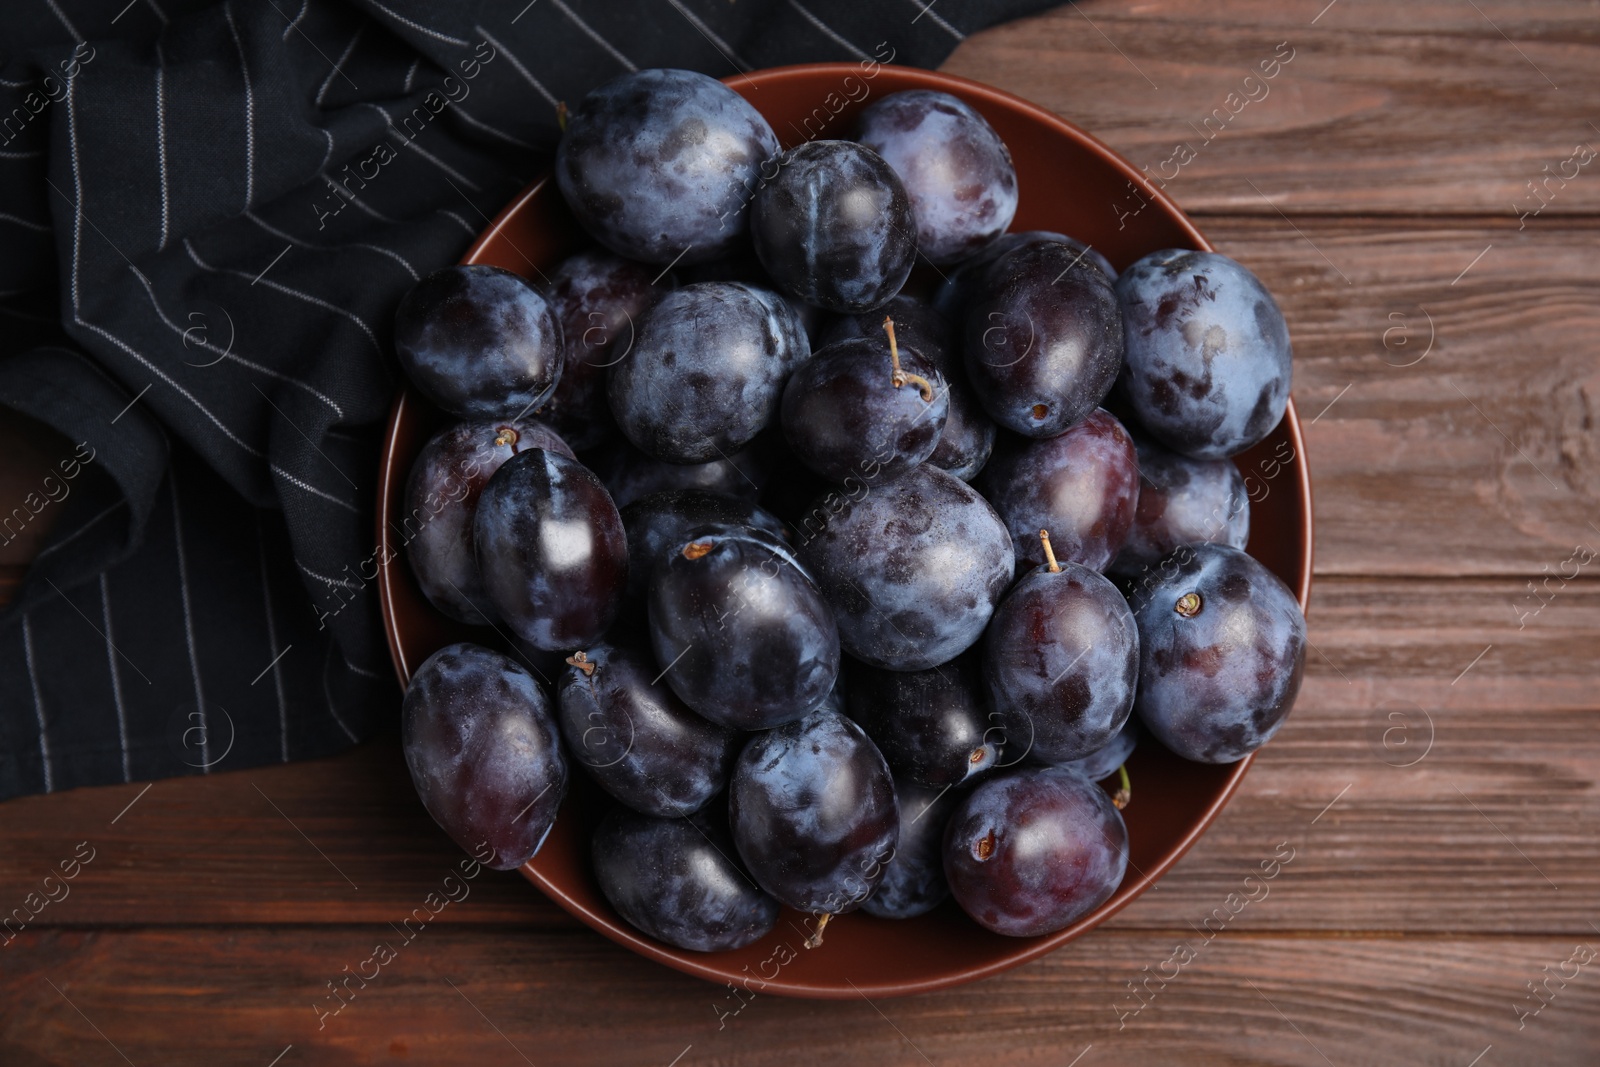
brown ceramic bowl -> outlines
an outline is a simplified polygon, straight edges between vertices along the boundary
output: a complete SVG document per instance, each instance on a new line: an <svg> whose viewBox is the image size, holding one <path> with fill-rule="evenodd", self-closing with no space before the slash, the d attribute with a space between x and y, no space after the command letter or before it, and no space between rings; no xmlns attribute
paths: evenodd
<svg viewBox="0 0 1600 1067"><path fill-rule="evenodd" d="M768 937L739 951L709 954L681 950L644 936L617 916L599 891L589 867L588 833L604 804L580 774L540 854L522 868L526 877L577 918L641 955L711 981L738 983L753 991L816 998L902 996L974 981L1036 958L1092 929L1137 897L1174 864L1207 828L1239 784L1251 760L1218 767L1187 762L1150 741L1140 746L1130 763L1135 799L1125 813L1131 850L1126 880L1107 902L1066 929L1048 936L1019 939L989 933L970 921L951 900L918 919L896 922L853 913L834 919L820 948L805 950L800 915L786 911ZM866 101L907 89L936 89L961 97L984 115L1010 148L1019 175L1020 205L1013 230L1046 229L1072 234L1102 250L1120 270L1150 251L1171 247L1212 248L1178 209L1143 180L1137 170L1092 137L1037 106L982 84L924 70L820 63L769 70L727 81L765 115L786 146L811 137L848 137L852 117ZM426 656L447 643L468 638L495 644L495 634L455 624L429 606L392 539L412 461L442 417L408 388L393 407L382 459L377 539L384 548L380 590L389 645L402 684ZM1269 439L1237 458L1253 498L1249 551L1279 575L1307 606L1312 568L1311 498L1299 420L1292 404ZM548 177L535 183L504 209L464 257L463 263L491 263L531 277L587 243Z"/></svg>

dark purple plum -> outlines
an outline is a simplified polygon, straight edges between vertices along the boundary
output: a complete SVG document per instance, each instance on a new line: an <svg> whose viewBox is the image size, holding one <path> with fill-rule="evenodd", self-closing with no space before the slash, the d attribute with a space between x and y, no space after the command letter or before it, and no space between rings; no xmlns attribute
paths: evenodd
<svg viewBox="0 0 1600 1067"><path fill-rule="evenodd" d="M824 345L855 338L884 339L883 319L887 316L894 321L898 343L902 346L914 349L941 369L960 366L960 359L952 354L954 339L949 321L925 302L913 296L901 292L877 310L856 314L828 315L817 339Z"/></svg>
<svg viewBox="0 0 1600 1067"><path fill-rule="evenodd" d="M684 70L646 69L621 76L590 92L570 115L556 154L556 180L576 219L596 240L622 256L654 264L697 263L722 257L735 249L747 231L750 198L779 150L776 136L760 113L730 88L705 75Z"/></svg>
<svg viewBox="0 0 1600 1067"><path fill-rule="evenodd" d="M780 287L809 304L839 312L863 312L880 306L900 291L910 273L916 254L916 223L906 191L893 169L872 150L850 141L822 140L802 143L779 156L776 173L764 181L754 197L749 221L757 258Z"/></svg>
<svg viewBox="0 0 1600 1067"><path fill-rule="evenodd" d="M996 439L996 427L983 410L971 388L949 322L928 305L904 294L895 296L878 312L836 317L818 334L818 348L847 338L881 336L884 312L893 319L899 344L916 352L938 369L948 388L948 413L938 443L926 462L970 482L987 462Z"/></svg>
<svg viewBox="0 0 1600 1067"><path fill-rule="evenodd" d="M1139 636L1132 613L1121 593L1109 580L1087 567L1065 562L1057 571L1046 565L1032 570L1013 587L996 609L985 638L983 661L985 681L1008 748L1048 764L1062 764L1088 756L1113 740L1131 714L1139 670Z"/></svg>
<svg viewBox="0 0 1600 1067"><path fill-rule="evenodd" d="M960 318L975 285L989 266L1003 256L1018 247L1041 243L1058 243L1068 246L1075 257L1080 255L1083 262L1099 267L1112 282L1117 278L1117 271L1102 253L1077 239L1051 231L1023 231L1004 234L949 270L935 292L931 305L939 313L953 319Z"/></svg>
<svg viewBox="0 0 1600 1067"><path fill-rule="evenodd" d="M596 879L604 896L627 922L650 936L682 949L710 952L735 950L760 939L775 925L780 909L776 901L760 891L733 859L734 849L726 830L711 819L697 817L668 819L649 817L618 808L609 813L596 830L591 843Z"/></svg>
<svg viewBox="0 0 1600 1067"><path fill-rule="evenodd" d="M484 265L454 265L437 270L410 288L396 311L394 340L397 358L414 386L441 408L457 417L472 419L508 419L525 415L545 402L557 386L563 367L563 334L555 313L545 298L528 281L502 268Z"/></svg>
<svg viewBox="0 0 1600 1067"><path fill-rule="evenodd" d="M561 324L564 341L563 369L556 390L537 411L578 450L590 449L610 438L614 428L606 393L607 368L628 356L635 339L636 321L664 290L652 284L659 271L599 250L586 250L564 260L551 274L547 297Z"/></svg>
<svg viewBox="0 0 1600 1067"><path fill-rule="evenodd" d="M939 371L913 349L900 347L892 337L844 339L819 350L790 377L781 402L781 425L790 447L803 463L834 484L852 478L871 486L896 478L930 458L939 441L948 413L948 387Z"/></svg>
<svg viewBox="0 0 1600 1067"><path fill-rule="evenodd" d="M1118 574L1138 575L1184 544L1219 543L1243 550L1249 538L1249 497L1243 476L1231 459L1197 460L1171 452L1148 439L1135 439L1139 466L1140 484L1133 524L1111 569Z"/></svg>
<svg viewBox="0 0 1600 1067"><path fill-rule="evenodd" d="M474 522L474 544L479 568L495 610L519 637L538 648L553 651L580 649L596 642L614 618L626 589L628 565L626 539L619 513L599 479L573 459L552 451L536 449L517 455L502 465L482 492Z"/></svg>
<svg viewBox="0 0 1600 1067"><path fill-rule="evenodd" d="M1010 535L994 510L975 490L950 474L925 464L890 482L849 496L833 491L819 499L795 527L801 553L836 613L843 648L866 664L892 670L921 670L948 662L977 642L1013 575L1014 561Z"/></svg>
<svg viewBox="0 0 1600 1067"><path fill-rule="evenodd" d="M730 823L737 850L760 887L784 904L804 912L829 916L857 909L880 883L897 844L899 820L892 776L881 755L857 725L835 711L821 707L800 720L753 736L737 759L730 789Z"/></svg>
<svg viewBox="0 0 1600 1067"><path fill-rule="evenodd" d="M859 116L857 140L883 157L902 181L913 209L919 251L935 264L949 264L972 255L1007 230L1018 206L1017 175L1006 146L985 119L968 104L949 94L926 89L894 93L868 106Z"/></svg>
<svg viewBox="0 0 1600 1067"><path fill-rule="evenodd" d="M698 528L653 566L649 595L650 636L657 661L667 684L690 708L711 721L740 730L766 729L799 719L826 697L837 677L841 648L833 614L809 574L785 543L773 535L742 525L711 525Z"/></svg>
<svg viewBox="0 0 1600 1067"><path fill-rule="evenodd" d="M929 789L898 777L894 783L900 822L896 850L876 890L862 905L862 910L879 918L906 919L929 912L950 894L943 868L943 845L946 823L959 802L961 794L949 789Z"/></svg>
<svg viewBox="0 0 1600 1067"><path fill-rule="evenodd" d="M622 506L621 516L627 537L630 567L628 585L630 599L642 599L647 595L649 579L657 563L665 559L670 552L684 544L695 529L711 524L741 525L765 531L781 539L788 537L782 522L763 509L748 501L718 493L695 489L679 489L655 492Z"/></svg>
<svg viewBox="0 0 1600 1067"><path fill-rule="evenodd" d="M768 481L769 458L756 442L728 454L703 463L680 464L654 459L625 441L594 454L596 466L619 509L656 492L672 490L697 490L754 501Z"/></svg>
<svg viewBox="0 0 1600 1067"><path fill-rule="evenodd" d="M1127 357L1122 389L1142 425L1166 446L1194 458L1217 459L1233 456L1265 438L1280 421L1288 400L1292 373L1290 336L1277 302L1251 271L1226 256L1209 252L1167 250L1147 255L1126 270L1116 284L1127 331Z"/></svg>
<svg viewBox="0 0 1600 1067"><path fill-rule="evenodd" d="M989 715L983 684L975 665L963 657L924 671L889 671L860 666L849 671L848 713L873 739L897 778L938 790L975 780L1000 763L1002 755L999 733Z"/></svg>
<svg viewBox="0 0 1600 1067"><path fill-rule="evenodd" d="M695 715L663 683L653 682L660 670L647 650L599 643L568 658L557 695L559 724L572 760L615 798L636 812L659 817L679 817L698 811L723 789L742 742L737 733Z"/></svg>
<svg viewBox="0 0 1600 1067"><path fill-rule="evenodd" d="M572 458L572 451L558 434L538 420L526 419L507 421L468 421L448 426L429 439L413 465L408 484L404 519L395 527L406 546L409 562L424 594L435 607L456 620L476 625L486 623L494 613L474 557L473 519L482 490L495 471L513 455L531 448L548 449Z"/></svg>
<svg viewBox="0 0 1600 1067"><path fill-rule="evenodd" d="M1119 420L1100 408L1070 429L1055 437L1029 440L1012 437L1001 442L976 484L1007 524L1020 565L1046 563L1037 531L1048 529L1057 558L1104 572L1124 543L1133 522L1139 494L1139 471L1134 443Z"/></svg>
<svg viewBox="0 0 1600 1067"><path fill-rule="evenodd" d="M948 821L944 846L944 866L952 894L970 917L991 932L1018 937L1039 936L1061 930L1109 899L1123 880L1128 861L1128 835L1121 815L1102 788L1070 770L1053 767L1023 769L984 782L969 794Z"/></svg>
<svg viewBox="0 0 1600 1067"><path fill-rule="evenodd" d="M983 407L1000 426L1030 437L1054 437L1092 413L1110 390L1122 365L1124 349L1123 323L1115 292L1108 276L1065 243L1044 241L1021 244L987 267L975 285L965 313L964 357L969 379Z"/></svg>
<svg viewBox="0 0 1600 1067"><path fill-rule="evenodd" d="M1291 710L1302 680L1306 647L1305 621L1296 599L1279 578L1246 553L1222 544L1183 546L1158 564L1157 573L1135 591L1132 601L1139 632L1141 655L1136 711L1145 726L1162 744L1184 758L1205 763L1232 763L1269 742Z"/></svg>
<svg viewBox="0 0 1600 1067"><path fill-rule="evenodd" d="M459 846L479 857L486 846L494 851L486 865L499 870L516 869L536 854L555 820L567 788L567 767L547 696L529 672L505 655L468 642L441 648L421 664L407 689L402 708L403 745L413 782L427 811Z"/></svg>
<svg viewBox="0 0 1600 1067"><path fill-rule="evenodd" d="M810 355L809 341L794 309L781 295L741 283L708 282L684 287L662 297L641 319L632 353L611 369L608 388L611 408L624 435L653 458L688 464L728 458L776 417L783 387L790 373Z"/></svg>
<svg viewBox="0 0 1600 1067"><path fill-rule="evenodd" d="M1072 770L1093 781L1100 781L1114 774L1128 761L1136 747L1143 730L1137 715L1130 715L1117 735L1096 751L1080 759L1061 764L1064 768Z"/></svg>
<svg viewBox="0 0 1600 1067"><path fill-rule="evenodd" d="M755 255L753 247L743 246L739 252L729 258L691 266L680 271L684 284L690 284L713 281L732 282L743 282L764 290L772 290L774 282ZM814 338L821 321L827 313L820 309L785 294L804 327L807 337Z"/></svg>

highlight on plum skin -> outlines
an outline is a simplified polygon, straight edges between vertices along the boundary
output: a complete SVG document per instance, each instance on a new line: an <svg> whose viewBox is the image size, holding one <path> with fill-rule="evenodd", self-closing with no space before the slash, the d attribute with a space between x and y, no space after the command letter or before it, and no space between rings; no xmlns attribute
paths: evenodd
<svg viewBox="0 0 1600 1067"><path fill-rule="evenodd" d="M1279 426L1292 374L1288 328L1275 301L1249 269L1220 253L1113 246L1117 265L1077 234L1009 229L1021 206L1015 167L990 100L920 90L875 96L849 124L784 151L767 119L729 86L687 70L625 73L566 109L554 186L591 242L522 275L487 265L445 267L421 280L396 310L394 344L431 434L413 462L401 524L411 577L453 639L416 668L401 710L406 761L426 810L460 847L496 868L533 863L559 818L563 850L579 839L603 905L663 952L725 953L782 936L784 906L808 915L798 952L902 921L914 937L959 912L993 935L1035 939L1080 929L1124 884L1132 848L1169 799L1142 768L1242 760L1282 729L1304 676L1305 621L1291 590L1249 554L1251 500L1235 457Z"/></svg>

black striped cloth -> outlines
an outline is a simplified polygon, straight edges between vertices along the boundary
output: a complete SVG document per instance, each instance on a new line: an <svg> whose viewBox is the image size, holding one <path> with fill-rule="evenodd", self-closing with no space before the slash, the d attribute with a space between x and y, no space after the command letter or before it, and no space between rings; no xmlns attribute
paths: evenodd
<svg viewBox="0 0 1600 1067"><path fill-rule="evenodd" d="M455 260L486 221L545 165L555 134L554 107L629 69L687 66L717 76L790 62L867 59L936 66L968 32L1051 4L1045 0L357 0L34 0L7 6L0 44L0 402L59 430L56 463L16 500L0 500L0 545L50 520L53 535L0 620L0 797L241 767L334 753L392 720L397 695L376 610L373 505L378 436L396 384L388 326L398 298L424 273Z"/></svg>

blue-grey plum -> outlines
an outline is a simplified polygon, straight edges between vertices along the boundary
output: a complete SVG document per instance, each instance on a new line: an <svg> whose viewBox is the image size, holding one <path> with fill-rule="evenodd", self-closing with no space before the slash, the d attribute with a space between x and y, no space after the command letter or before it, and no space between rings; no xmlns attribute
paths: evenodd
<svg viewBox="0 0 1600 1067"><path fill-rule="evenodd" d="M781 539L787 538L786 528L780 520L748 500L698 489L674 489L654 492L621 507L621 516L627 537L629 556L629 599L642 599L647 595L649 579L656 565L666 559L669 553L684 544L695 529L712 524L742 525L765 531Z"/></svg>
<svg viewBox="0 0 1600 1067"><path fill-rule="evenodd" d="M1163 560L1148 581L1141 582L1131 598L1140 635L1141 657L1136 711L1145 726L1162 744L1184 758L1205 763L1231 763L1258 749L1274 735L1291 710L1302 679L1306 646L1305 620L1292 593L1276 575L1246 553L1222 544L1185 545Z"/></svg>
<svg viewBox="0 0 1600 1067"><path fill-rule="evenodd" d="M568 257L551 272L547 296L560 322L564 340L563 371L555 390L537 412L580 451L592 448L607 440L615 430L606 395L607 367L627 357L634 342L637 319L661 293L671 288L671 281L654 283L659 271L594 248Z"/></svg>
<svg viewBox="0 0 1600 1067"><path fill-rule="evenodd" d="M950 894L943 867L943 842L947 820L961 799L961 794L951 789L929 789L896 776L894 783L900 823L896 850L876 890L862 905L863 912L883 918L906 919L929 912Z"/></svg>
<svg viewBox="0 0 1600 1067"><path fill-rule="evenodd" d="M893 318L899 344L916 351L939 371L948 390L948 409L944 427L928 462L970 483L988 460L996 439L996 427L979 403L968 382L963 361L949 322L928 304L901 293L890 300L881 310L858 315L834 317L817 336L818 348L851 337L881 336L883 315Z"/></svg>
<svg viewBox="0 0 1600 1067"><path fill-rule="evenodd" d="M1064 433L1045 439L1009 437L1001 442L976 484L1002 518L1010 531L1020 566L1046 562L1037 531L1048 529L1057 558L1103 572L1119 552L1133 522L1139 494L1139 472L1134 443L1118 419L1099 408Z"/></svg>
<svg viewBox="0 0 1600 1067"><path fill-rule="evenodd" d="M839 312L860 312L879 307L900 291L910 273L916 254L916 223L906 191L893 169L874 151L850 141L822 140L802 143L780 155L775 175L762 183L754 198L750 221L751 235L758 258L779 286L809 304Z"/></svg>
<svg viewBox="0 0 1600 1067"><path fill-rule="evenodd" d="M1124 356L1124 326L1115 291L1106 275L1068 245L1050 240L1021 244L982 270L965 311L964 356L969 379L986 412L1001 426L1029 437L1052 437L1064 431L1094 411L1116 381Z"/></svg>
<svg viewBox="0 0 1600 1067"><path fill-rule="evenodd" d="M780 902L801 911L830 915L856 910L881 882L898 838L899 819L892 776L880 753L856 724L829 708L819 708L798 721L752 736L737 760L730 789L730 824L736 847L757 883Z"/></svg>
<svg viewBox="0 0 1600 1067"><path fill-rule="evenodd" d="M502 870L516 869L536 854L555 820L567 788L567 768L548 697L530 673L507 656L468 642L441 648L421 664L407 689L402 708L403 745L408 768L425 809L459 846L480 859L486 847L494 853L485 865Z"/></svg>
<svg viewBox="0 0 1600 1067"><path fill-rule="evenodd" d="M650 936L682 949L707 952L730 951L757 941L774 927L780 910L777 902L759 890L732 857L736 854L725 828L709 817L655 818L618 808L609 813L596 830L591 845L597 882L604 896L628 923Z"/></svg>
<svg viewBox="0 0 1600 1067"><path fill-rule="evenodd" d="M826 494L800 519L795 530L801 553L835 610L844 649L869 665L894 670L921 670L948 662L979 640L997 602L1012 580L1014 565L1011 537L991 506L970 486L944 471L925 464L890 482L850 495L836 491Z"/></svg>
<svg viewBox="0 0 1600 1067"><path fill-rule="evenodd" d="M438 609L456 620L477 625L492 619L494 612L474 557L473 520L482 489L501 464L515 454L533 448L548 449L572 458L572 451L559 435L537 419L524 419L503 421L470 421L449 425L430 438L414 462L408 483L404 518L395 529L406 545L410 565L426 598Z"/></svg>
<svg viewBox="0 0 1600 1067"><path fill-rule="evenodd" d="M619 513L599 479L575 460L550 450L534 449L515 456L502 465L483 490L474 520L474 541L477 561L493 606L518 637L541 649L553 651L583 648L597 641L615 617L626 588L628 566L626 538Z"/></svg>
<svg viewBox="0 0 1600 1067"><path fill-rule="evenodd" d="M1061 930L1109 899L1121 883L1128 863L1128 837L1122 817L1102 788L1073 771L1055 767L1026 768L987 780L967 795L948 822L943 859L952 894L970 917L991 932L1018 937L1040 936Z"/></svg>
<svg viewBox="0 0 1600 1067"><path fill-rule="evenodd" d="M572 760L616 799L642 814L664 817L684 816L699 810L723 789L741 743L738 733L694 715L657 677L659 669L647 650L601 643L568 657L557 695L560 727Z"/></svg>
<svg viewBox="0 0 1600 1067"><path fill-rule="evenodd" d="M680 271L684 284L690 284L714 281L746 283L764 290L772 289L773 281L755 255L753 247L745 246L733 257L688 267ZM808 337L814 338L821 321L827 313L790 295L785 294L804 327Z"/></svg>
<svg viewBox="0 0 1600 1067"><path fill-rule="evenodd" d="M990 696L1009 748L1031 741L1027 755L1043 763L1060 764L1086 757L1111 741L1126 722L1133 706L1140 663L1140 641L1133 615L1120 591L1107 579L1087 567L1065 562L1057 572L1046 566L1033 569L1015 585L997 607L985 638L983 665Z"/></svg>
<svg viewBox="0 0 1600 1067"><path fill-rule="evenodd" d="M1138 715L1130 715L1119 732L1107 743L1088 756L1062 764L1066 768L1074 771L1093 781L1099 781L1116 773L1128 760L1136 748L1143 731Z"/></svg>
<svg viewBox="0 0 1600 1067"><path fill-rule="evenodd" d="M1126 270L1116 284L1127 333L1127 356L1123 389L1141 424L1167 447L1196 458L1213 459L1229 457L1264 439L1280 421L1288 400L1292 375L1290 335L1277 302L1251 271L1226 256L1209 252L1167 250L1147 255Z"/></svg>
<svg viewBox="0 0 1600 1067"><path fill-rule="evenodd" d="M889 481L929 459L937 447L948 413L948 387L939 371L913 349L898 345L880 331L879 336L844 339L819 350L788 379L780 411L784 435L797 458L834 484L852 477L869 486Z"/></svg>
<svg viewBox="0 0 1600 1067"><path fill-rule="evenodd" d="M1249 538L1249 496L1243 475L1230 459L1198 460L1174 453L1141 436L1135 439L1139 468L1140 485L1133 523L1111 570L1117 574L1139 575L1182 545L1215 542L1243 550Z"/></svg>
<svg viewBox="0 0 1600 1067"><path fill-rule="evenodd" d="M648 608L651 641L662 675L673 691L693 710L714 722L740 730L765 729L799 719L827 696L837 677L841 648L833 614L807 571L779 537L744 525L720 524L697 528L652 567Z"/></svg>
<svg viewBox="0 0 1600 1067"><path fill-rule="evenodd" d="M946 664L923 671L887 671L860 665L848 672L847 712L871 737L898 778L937 790L976 780L1002 761L1001 731L990 717L983 681L975 664L962 656Z"/></svg>
<svg viewBox="0 0 1600 1067"><path fill-rule="evenodd" d="M410 288L396 311L394 337L397 358L413 384L440 408L463 419L500 419L520 417L543 404L556 388L563 368L563 334L549 302L526 280L502 268L484 265L454 265L437 270Z"/></svg>
<svg viewBox="0 0 1600 1067"><path fill-rule="evenodd" d="M918 250L935 264L948 264L968 257L1005 232L1018 206L1017 176L1008 149L987 121L965 102L949 94L930 90L913 90L891 94L868 106L858 118L858 140L884 158L903 182L914 213Z"/></svg>
<svg viewBox="0 0 1600 1067"><path fill-rule="evenodd" d="M571 113L557 151L555 172L558 186L577 220L593 237L619 255L653 264L694 263L718 258L734 250L747 232L750 201L768 162L780 151L776 136L760 113L730 88L705 75L684 70L646 69L621 76L590 92Z"/></svg>
<svg viewBox="0 0 1600 1067"><path fill-rule="evenodd" d="M632 353L610 369L608 388L611 408L623 433L638 447L654 458L685 464L728 458L776 417L783 387L790 373L810 355L809 341L794 308L780 295L741 283L711 282L686 286L662 297L641 319Z"/></svg>

